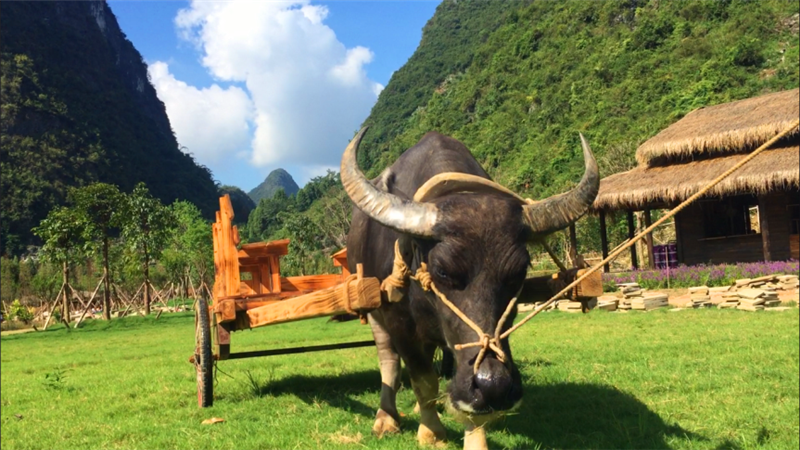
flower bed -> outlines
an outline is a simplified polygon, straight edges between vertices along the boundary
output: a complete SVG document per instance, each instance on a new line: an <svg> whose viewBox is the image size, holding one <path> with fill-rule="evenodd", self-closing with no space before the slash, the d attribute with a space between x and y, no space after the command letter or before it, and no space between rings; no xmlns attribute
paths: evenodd
<svg viewBox="0 0 800 450"><path fill-rule="evenodd" d="M648 289L683 288L705 285L710 287L715 286L726 286L734 283L735 279L750 278L774 274L797 274L800 269L800 262L795 260L778 261L712 265L680 266L676 268L651 270L640 270L618 273L603 273L604 291L615 291L620 283L636 282L642 287Z"/></svg>

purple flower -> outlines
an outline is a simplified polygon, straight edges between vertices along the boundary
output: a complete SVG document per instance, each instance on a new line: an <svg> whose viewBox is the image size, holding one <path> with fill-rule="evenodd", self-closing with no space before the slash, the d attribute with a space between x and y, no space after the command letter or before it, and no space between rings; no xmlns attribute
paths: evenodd
<svg viewBox="0 0 800 450"><path fill-rule="evenodd" d="M603 274L604 283L611 289L620 283L637 282L644 288L653 289L671 287L675 288L696 286L704 284L710 286L724 286L732 284L736 279L745 278L753 278L766 275L777 274L798 274L800 270L800 262L796 260L786 261L768 261L748 263L724 264L709 266L704 265L688 266L684 265L669 269L645 270L635 270L627 272Z"/></svg>

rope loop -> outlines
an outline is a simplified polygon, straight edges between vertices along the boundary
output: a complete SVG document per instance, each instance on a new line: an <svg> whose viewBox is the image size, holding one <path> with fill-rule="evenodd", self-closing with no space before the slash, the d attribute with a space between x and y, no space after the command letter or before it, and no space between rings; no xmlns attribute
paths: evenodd
<svg viewBox="0 0 800 450"><path fill-rule="evenodd" d="M396 240L394 246L394 257L392 273L381 282L381 290L388 291L390 287L397 289L401 289L406 287L408 278L411 274L411 272L403 259L399 244L399 240Z"/></svg>
<svg viewBox="0 0 800 450"><path fill-rule="evenodd" d="M356 311L352 309L349 294L349 288L350 282L358 278L357 274L352 274L346 278L343 284L343 295L342 295L345 300L344 305L345 309L349 314L354 315L360 315Z"/></svg>

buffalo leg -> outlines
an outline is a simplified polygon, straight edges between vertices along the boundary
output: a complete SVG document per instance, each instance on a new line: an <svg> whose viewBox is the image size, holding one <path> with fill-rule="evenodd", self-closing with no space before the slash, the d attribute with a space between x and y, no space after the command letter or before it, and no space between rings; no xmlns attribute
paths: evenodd
<svg viewBox="0 0 800 450"><path fill-rule="evenodd" d="M445 440L446 434L445 430L439 418L436 406L439 384L436 372L432 370L424 374L411 374L411 383L418 402L420 413L420 423L417 436L419 443L423 445L434 445Z"/></svg>
<svg viewBox="0 0 800 450"><path fill-rule="evenodd" d="M465 432L464 445L464 450L487 450L488 448L485 431L485 428L482 426L468 425Z"/></svg>
<svg viewBox="0 0 800 450"><path fill-rule="evenodd" d="M404 357L410 375L412 387L416 397L420 415L420 423L417 436L419 444L426 445L434 445L445 440L446 432L440 420L436 406L439 389L439 382L438 377L432 365L432 360L435 347L431 347L410 358Z"/></svg>
<svg viewBox="0 0 800 450"><path fill-rule="evenodd" d="M399 432L399 416L396 406L396 396L400 383L400 359L392 344L389 336L382 324L382 315L376 311L371 313L369 322L371 326L379 357L382 384L381 388L380 405L373 428L373 433L380 438L386 433L394 433Z"/></svg>

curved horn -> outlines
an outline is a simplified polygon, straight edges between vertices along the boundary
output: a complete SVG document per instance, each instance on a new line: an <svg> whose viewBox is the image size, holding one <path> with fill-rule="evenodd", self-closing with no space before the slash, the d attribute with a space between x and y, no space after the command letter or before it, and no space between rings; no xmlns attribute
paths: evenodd
<svg viewBox="0 0 800 450"><path fill-rule="evenodd" d="M361 129L345 149L341 163L341 180L347 194L357 207L371 218L397 231L424 237L433 237L433 228L437 221L438 211L432 203L419 203L403 199L397 196L380 190L367 180L358 167L356 156L359 144L368 127L366 127Z"/></svg>
<svg viewBox="0 0 800 450"><path fill-rule="evenodd" d="M582 216L594 201L599 189L599 172L597 164L588 143L582 134L580 135L585 163L585 171L582 179L578 185L569 192L553 196L541 201L523 207L523 217L526 224L534 234L540 235L550 233L564 228Z"/></svg>

